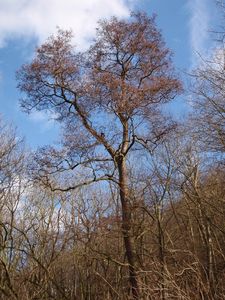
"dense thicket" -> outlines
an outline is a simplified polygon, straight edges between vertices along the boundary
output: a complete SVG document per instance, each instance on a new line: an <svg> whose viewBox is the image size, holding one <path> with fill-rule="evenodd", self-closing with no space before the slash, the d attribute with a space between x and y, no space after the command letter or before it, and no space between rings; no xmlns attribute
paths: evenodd
<svg viewBox="0 0 225 300"><path fill-rule="evenodd" d="M181 90L181 84L172 67L170 51L166 48L152 18L142 14L134 14L129 21L120 21L115 18L100 23L96 40L86 53L76 53L71 43L71 33L60 31L39 48L32 62L22 67L19 73L19 87L26 93L22 104L25 109L53 110L63 128L62 143L56 148L47 146L32 154L28 153L15 131L1 121L0 132L0 299L112 300L135 299L184 299L224 299L225 289L225 188L224 139L225 133L224 88L225 72L221 66L222 56L221 39L214 56L193 73L193 78L195 110L188 124L176 124L163 114L162 105L175 97Z"/></svg>

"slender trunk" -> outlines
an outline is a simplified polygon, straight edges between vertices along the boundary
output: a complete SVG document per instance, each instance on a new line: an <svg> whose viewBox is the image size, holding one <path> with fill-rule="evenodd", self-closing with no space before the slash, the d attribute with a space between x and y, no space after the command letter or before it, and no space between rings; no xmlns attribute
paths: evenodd
<svg viewBox="0 0 225 300"><path fill-rule="evenodd" d="M162 205L160 204L158 204L156 208L157 220L158 234L159 252L159 259L161 267L160 274L160 299L163 300L167 299L166 291L165 268L165 258L164 247L164 234L162 226Z"/></svg>
<svg viewBox="0 0 225 300"><path fill-rule="evenodd" d="M123 235L126 254L127 259L129 266L129 280L131 288L133 298L135 299L139 299L139 290L138 286L137 275L135 265L135 258L131 235L130 230L131 232L131 208L129 202L128 176L127 174L125 158L122 156L118 158L119 183L120 191L120 197L122 209L122 231Z"/></svg>
<svg viewBox="0 0 225 300"><path fill-rule="evenodd" d="M210 293L213 300L214 297L216 288L215 286L215 282L214 265L214 255L212 238L212 234L209 222L208 220L206 225L207 241L207 256L208 264L207 268L208 272L208 277L210 288Z"/></svg>

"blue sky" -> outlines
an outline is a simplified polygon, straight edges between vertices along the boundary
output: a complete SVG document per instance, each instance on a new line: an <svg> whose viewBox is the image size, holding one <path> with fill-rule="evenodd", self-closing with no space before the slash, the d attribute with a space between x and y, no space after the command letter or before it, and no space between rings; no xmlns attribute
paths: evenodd
<svg viewBox="0 0 225 300"><path fill-rule="evenodd" d="M185 70L189 70L198 63L198 53L205 56L211 47L210 31L219 23L218 13L215 7L215 1L209 0L90 0L0 0L0 113L4 119L16 126L20 135L25 137L26 143L33 148L56 141L58 136L57 124L49 116L42 113L34 113L28 116L22 112L19 106L19 100L21 96L16 88L15 73L23 63L28 62L32 57L36 46L44 41L49 35L55 31L57 26L66 29L72 29L75 34L75 43L79 49L85 49L94 34L97 20L101 18L109 18L112 14L121 17L127 17L130 10L145 10L148 14L157 13L157 25L162 31L166 44L174 52L174 63L178 71L182 74ZM187 107L184 97L173 105L174 111L178 114L183 114Z"/></svg>

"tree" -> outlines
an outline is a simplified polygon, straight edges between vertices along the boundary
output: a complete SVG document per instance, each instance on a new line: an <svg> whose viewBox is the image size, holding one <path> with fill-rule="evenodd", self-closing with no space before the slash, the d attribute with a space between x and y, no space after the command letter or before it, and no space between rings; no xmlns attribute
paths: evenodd
<svg viewBox="0 0 225 300"><path fill-rule="evenodd" d="M204 63L195 73L194 93L196 98L195 107L195 118L196 130L199 138L203 143L207 150L214 151L221 153L224 153L225 149L225 115L224 92L225 94L224 85L225 80L224 71L224 50L220 49L217 49L216 52L211 60Z"/></svg>
<svg viewBox="0 0 225 300"><path fill-rule="evenodd" d="M17 213L19 204L24 193L25 185L25 158L26 156L23 141L17 136L16 131L13 127L8 125L0 118L0 138L1 142L0 149L0 299L5 299L4 297L11 299L18 299L18 294L15 288L16 275L15 271L18 266L18 254L14 249L20 242L14 231L14 227L17 221Z"/></svg>
<svg viewBox="0 0 225 300"><path fill-rule="evenodd" d="M224 22L225 18L224 13L224 1L216 1L218 5L218 11L222 16L222 20L221 29L212 33L215 39L214 43L214 47L210 52L210 56L202 58L197 69L193 73L193 96L195 113L192 122L194 121L195 125L195 131L199 140L201 141L206 151L211 151L222 154L225 152L225 103L224 99L225 93L225 33Z"/></svg>
<svg viewBox="0 0 225 300"><path fill-rule="evenodd" d="M160 33L155 26L155 17L149 17L142 13L134 13L129 20L120 20L113 18L109 21L100 21L96 39L87 51L82 53L76 52L72 43L72 36L71 32L59 30L57 36L52 36L41 46L37 49L35 57L32 62L23 66L18 73L19 89L26 94L22 101L22 106L27 113L33 110L50 110L58 117L58 121L64 125L63 147L59 150L49 146L41 150L35 159L40 171L35 176L53 190L68 191L82 185L104 180L111 180L119 186L122 215L122 231L124 239L125 251L129 267L129 280L133 298L139 298L139 293L135 252L131 237L132 216L129 193L129 181L126 162L135 146L139 149L147 144L154 147L157 143L171 128L171 123L162 115L161 105L168 102L181 91L181 85L172 68L170 51L166 48ZM61 176L66 172L67 176Z"/></svg>

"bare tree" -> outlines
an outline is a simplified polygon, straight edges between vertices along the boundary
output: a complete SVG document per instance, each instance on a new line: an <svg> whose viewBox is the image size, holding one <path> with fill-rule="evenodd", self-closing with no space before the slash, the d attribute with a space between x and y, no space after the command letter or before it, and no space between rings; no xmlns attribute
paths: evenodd
<svg viewBox="0 0 225 300"><path fill-rule="evenodd" d="M16 214L19 208L19 205L24 192L25 184L24 173L25 175L25 150L23 141L18 137L15 129L11 126L7 124L0 118L0 138L1 142L0 149L0 297L7 297L10 299L18 299L18 295L15 286L15 279L16 277L15 270L18 266L18 254L14 250L15 245L19 243L19 241L15 235L13 228L17 221L16 218Z"/></svg>
<svg viewBox="0 0 225 300"><path fill-rule="evenodd" d="M218 12L222 14L222 23L219 30L215 30L212 34L214 41L207 57L201 57L198 68L193 71L192 91L194 111L194 115L191 121L194 122L194 132L196 133L199 140L205 148L206 151L212 151L217 153L224 153L225 149L225 102L224 100L225 92L225 31L224 22L225 18L224 13L224 1L216 1L218 4Z"/></svg>
<svg viewBox="0 0 225 300"><path fill-rule="evenodd" d="M171 123L162 116L161 105L168 102L180 92L181 85L175 74L171 65L171 53L165 46L160 33L156 27L154 17L150 18L141 13L133 14L128 21L120 20L113 18L109 21L100 21L96 39L88 50L83 53L76 53L71 43L71 33L66 31L59 31L57 36L51 36L36 52L36 56L30 64L24 65L18 73L19 87L26 95L22 101L23 108L28 112L35 110L51 110L64 125L63 149L59 150L51 147L42 150L36 160L40 169L37 177L46 185L50 186L52 190L68 191L77 187L97 181L108 180L114 181L119 186L122 211L122 229L126 255L129 266L129 279L133 298L138 299L139 295L136 260L131 235L131 213L129 183L126 161L130 152L136 145L140 148L148 144L154 147L171 127Z"/></svg>

